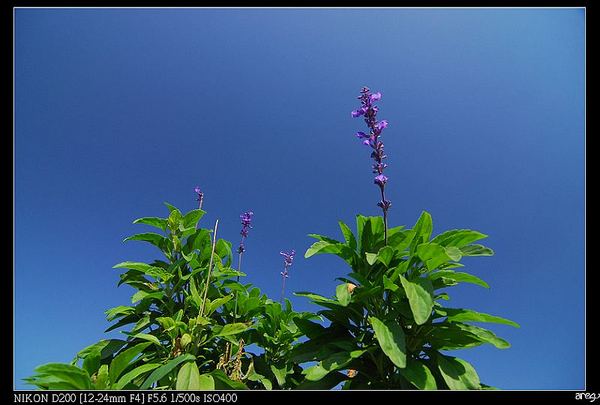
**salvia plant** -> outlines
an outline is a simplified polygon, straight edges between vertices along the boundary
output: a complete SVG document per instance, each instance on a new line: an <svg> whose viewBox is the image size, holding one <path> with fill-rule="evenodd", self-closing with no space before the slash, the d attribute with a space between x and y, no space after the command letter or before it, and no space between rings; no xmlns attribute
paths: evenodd
<svg viewBox="0 0 600 405"><path fill-rule="evenodd" d="M342 240L314 234L308 235L318 240L305 253L305 259L317 254L335 254L350 267L330 298L309 292L296 292L296 296L306 297L322 309L316 313L295 311L286 296L286 284L295 255L294 250L280 252L283 262L281 297L279 301L270 300L257 286L239 281L247 275L240 270L253 217L252 210L240 215L242 227L237 260L234 264L231 242L218 237L218 221L209 229L200 226L204 193L196 186L198 208L185 213L167 202L168 216L138 218L134 223L152 227L158 231L138 233L124 240L150 243L160 251L161 257L149 263L126 261L113 266L122 271L118 285L126 284L134 289L130 305L121 305L106 311L108 321L113 322L105 332L121 329L123 339L104 339L81 350L69 364L51 363L36 367L35 374L24 381L41 389L187 390L268 389L441 389L464 390L493 388L481 382L473 366L448 352L489 343L500 349L509 348L509 343L489 330L472 323L496 323L519 327L514 321L468 309L447 307L442 303L450 299L448 289L460 283L469 283L488 288L488 284L477 276L460 270L461 258L469 256L492 256L493 250L475 242L485 238L483 233L466 229L453 229L433 236L432 216L424 211L411 229L402 226L388 227L388 214L391 204L384 193L388 183L382 134L389 122L376 119L382 94L363 87L358 98L362 105L350 115L364 118L368 131L355 133L372 151L374 182L379 191L382 216L356 216L356 231L339 220Z"/></svg>

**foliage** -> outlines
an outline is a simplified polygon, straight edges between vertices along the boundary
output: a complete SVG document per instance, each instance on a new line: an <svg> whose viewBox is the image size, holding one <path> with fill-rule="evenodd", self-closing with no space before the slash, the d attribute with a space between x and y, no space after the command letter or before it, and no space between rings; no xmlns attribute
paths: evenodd
<svg viewBox="0 0 600 405"><path fill-rule="evenodd" d="M493 254L492 249L473 243L487 236L479 232L465 229L450 230L431 238L433 228L431 216L424 211L413 228L398 227L389 229L387 245L384 240L384 223L381 217L357 216L357 231L356 236L345 223L339 222L344 238L342 242L320 235L310 235L318 240L306 252L305 257L326 253L337 255L350 266L351 271L336 289L335 297L329 298L307 292L296 293L325 308L318 313L331 322L327 328L313 322L302 322L298 326L310 339L294 347L292 354L297 360L318 362L302 371L306 379L320 384L320 388L330 388L343 381L343 389L478 389L485 388L473 367L467 361L442 353L446 351L472 347L488 343L502 349L510 347L509 343L488 330L470 323L491 322L519 327L516 323L506 319L466 309L444 307L440 302L450 298L443 290L463 282L489 287L484 281L474 275L457 271L462 266L459 262L464 256L489 256Z"/></svg>

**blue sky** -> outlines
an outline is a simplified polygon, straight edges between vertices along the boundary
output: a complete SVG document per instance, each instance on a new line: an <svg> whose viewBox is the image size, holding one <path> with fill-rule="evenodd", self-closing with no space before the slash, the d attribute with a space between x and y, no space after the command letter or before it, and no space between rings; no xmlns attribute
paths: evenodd
<svg viewBox="0 0 600 405"><path fill-rule="evenodd" d="M294 248L300 253L290 272L289 290L334 294L335 278L347 273L344 262L332 256L301 257L312 241L308 232L339 237L338 219L354 225L355 214L378 215L377 188L371 181L369 151L353 136L365 124L349 116L363 84L383 93L378 117L390 121L384 135L389 166L387 196L394 203L389 214L390 225L413 225L423 209L433 214L434 234L453 228L472 228L490 235L485 243L496 251L495 257L468 259L466 269L489 282L491 290L469 285L455 288L449 304L504 316L520 323L522 327L491 326L495 332L513 344L507 351L485 346L455 353L474 364L483 382L506 389L584 389L584 9L17 9L15 15L15 381L16 388L27 388L20 382L40 363L71 360L78 350L106 336L103 310L129 302L132 289L116 286L119 272L111 266L125 260L152 260L156 252L138 242L121 243L123 238L143 229L130 223L140 216L166 215L165 200L187 211L195 207L194 185L200 185L205 193L205 228L220 220L219 235L238 243L241 211L254 210L255 216L243 262L248 279L276 300L279 296L281 263L280 250ZM299 310L317 310L302 297L291 298Z"/></svg>

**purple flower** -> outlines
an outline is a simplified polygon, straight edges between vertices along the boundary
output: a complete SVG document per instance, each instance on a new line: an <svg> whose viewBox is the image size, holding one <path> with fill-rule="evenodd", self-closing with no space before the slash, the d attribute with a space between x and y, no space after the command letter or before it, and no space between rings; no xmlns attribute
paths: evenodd
<svg viewBox="0 0 600 405"><path fill-rule="evenodd" d="M374 183L382 187L385 185L388 179L385 175L381 174L380 174L374 178Z"/></svg>
<svg viewBox="0 0 600 405"><path fill-rule="evenodd" d="M378 93L371 94L370 97L370 101L373 102L380 100L382 96L380 92L376 92Z"/></svg>
<svg viewBox="0 0 600 405"><path fill-rule="evenodd" d="M388 121L386 120L381 120L377 125L377 127L379 130L380 131L384 129L388 126Z"/></svg>
<svg viewBox="0 0 600 405"><path fill-rule="evenodd" d="M295 250L292 249L290 252L286 252L282 251L280 253L284 258L284 264L286 269L290 266L292 265L295 254Z"/></svg>
<svg viewBox="0 0 600 405"><path fill-rule="evenodd" d="M356 136L360 139L364 139L369 137L370 136L361 131L358 131L356 134Z"/></svg>
<svg viewBox="0 0 600 405"><path fill-rule="evenodd" d="M363 107L364 108L360 108L351 112L351 116L356 118L357 117L364 115L367 110Z"/></svg>
<svg viewBox="0 0 600 405"><path fill-rule="evenodd" d="M241 236L242 236L240 244L238 248L238 253L243 253L245 250L244 242L246 237L248 236L248 231L252 228L251 224L253 213L252 211L248 211L240 215L241 225L242 223L242 228L240 232Z"/></svg>

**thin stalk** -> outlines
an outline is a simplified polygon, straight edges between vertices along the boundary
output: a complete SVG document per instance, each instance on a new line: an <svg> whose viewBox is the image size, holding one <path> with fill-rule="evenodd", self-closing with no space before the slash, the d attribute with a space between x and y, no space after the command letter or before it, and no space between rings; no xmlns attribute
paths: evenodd
<svg viewBox="0 0 600 405"><path fill-rule="evenodd" d="M203 315L209 287L210 281L211 271L213 266L214 254L216 246L217 236L218 222L218 218L215 223L213 234L213 241L210 259L205 289L201 309L200 314L201 318Z"/></svg>
<svg viewBox="0 0 600 405"><path fill-rule="evenodd" d="M387 220L387 209L385 208L386 198L385 200L384 186L380 186L380 190L382 199L382 204L384 205L382 208L383 213L384 229L384 242L387 247L387 227L388 229Z"/></svg>
<svg viewBox="0 0 600 405"><path fill-rule="evenodd" d="M284 304L285 288L285 282L287 277L283 276L282 277L282 287L281 298L281 302L282 308Z"/></svg>
<svg viewBox="0 0 600 405"><path fill-rule="evenodd" d="M239 292L236 288L235 295L234 315L234 322L237 318L238 298L238 296ZM242 258L243 252L239 252L238 259L238 272L241 272L241 268ZM236 280L239 284L240 277L239 274L236 278Z"/></svg>

